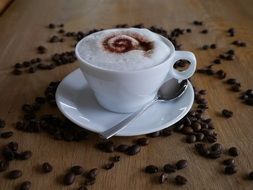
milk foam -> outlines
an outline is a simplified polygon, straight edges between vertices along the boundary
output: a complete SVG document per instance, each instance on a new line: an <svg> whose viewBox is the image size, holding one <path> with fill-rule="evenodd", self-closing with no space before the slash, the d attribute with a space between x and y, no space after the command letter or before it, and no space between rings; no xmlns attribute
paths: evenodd
<svg viewBox="0 0 253 190"><path fill-rule="evenodd" d="M83 59L89 64L106 69L111 70L130 71L139 70L152 67L161 63L168 57L170 53L170 48L162 40L159 35L152 32L147 29L143 29L131 28L126 29L120 28L122 29L110 29L94 33L86 37L80 42L77 50L79 55ZM145 43L139 42L141 38ZM116 44L117 46L115 50L113 46ZM133 48L127 49L129 45ZM138 36L138 39L135 37ZM127 47L126 49L125 44Z"/></svg>

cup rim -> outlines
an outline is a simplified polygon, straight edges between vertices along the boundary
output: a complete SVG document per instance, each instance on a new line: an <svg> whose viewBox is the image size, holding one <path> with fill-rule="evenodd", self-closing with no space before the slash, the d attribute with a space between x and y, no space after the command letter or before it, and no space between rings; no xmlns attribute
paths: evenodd
<svg viewBox="0 0 253 190"><path fill-rule="evenodd" d="M145 71L154 69L164 64L171 58L175 51L175 48L171 41L165 37L159 34L155 33L156 34L168 45L171 51L171 52L164 61L156 65L151 67L145 68L138 70L123 71L119 70L112 70L104 68L91 64L79 55L78 49L81 43L87 36L86 36L83 38L76 44L75 49L75 54L78 59L78 61L90 68L102 71L116 73L136 73ZM126 29L124 28L116 28L119 29ZM99 31L95 33L98 33L103 31Z"/></svg>

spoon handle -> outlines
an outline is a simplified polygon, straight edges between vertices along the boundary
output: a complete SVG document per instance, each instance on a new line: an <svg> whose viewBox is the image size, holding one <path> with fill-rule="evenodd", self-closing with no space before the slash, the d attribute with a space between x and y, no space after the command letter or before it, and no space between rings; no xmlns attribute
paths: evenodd
<svg viewBox="0 0 253 190"><path fill-rule="evenodd" d="M116 134L120 131L125 128L132 122L135 120L150 107L158 101L158 98L155 98L155 99L148 103L139 110L133 113L129 116L116 125L109 129L99 134L103 137L103 138L108 139Z"/></svg>

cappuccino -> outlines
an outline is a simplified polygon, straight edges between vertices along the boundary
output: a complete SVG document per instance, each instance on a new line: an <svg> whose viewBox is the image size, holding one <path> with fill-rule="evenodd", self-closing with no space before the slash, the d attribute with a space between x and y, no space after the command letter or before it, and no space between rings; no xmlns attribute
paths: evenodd
<svg viewBox="0 0 253 190"><path fill-rule="evenodd" d="M162 40L160 36L152 32L147 29L143 29L131 28L126 29L120 28L122 29L110 29L94 33L82 39L77 50L80 57L88 64L101 68L109 70L122 71L135 71L144 69L152 67L161 63L169 56L171 52L169 46Z"/></svg>

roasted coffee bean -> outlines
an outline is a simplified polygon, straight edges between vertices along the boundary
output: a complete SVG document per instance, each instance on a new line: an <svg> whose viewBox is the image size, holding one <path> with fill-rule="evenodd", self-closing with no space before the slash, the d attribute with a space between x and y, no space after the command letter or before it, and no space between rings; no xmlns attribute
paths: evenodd
<svg viewBox="0 0 253 190"><path fill-rule="evenodd" d="M75 174L71 172L67 173L64 177L64 181L63 181L65 185L70 185L74 183L75 179Z"/></svg>
<svg viewBox="0 0 253 190"><path fill-rule="evenodd" d="M187 179L184 177L180 175L177 175L175 178L175 183L179 185L185 185L187 183Z"/></svg>
<svg viewBox="0 0 253 190"><path fill-rule="evenodd" d="M190 127L184 127L182 130L183 133L186 134L192 134L194 132L192 128Z"/></svg>
<svg viewBox="0 0 253 190"><path fill-rule="evenodd" d="M160 131L156 131L156 132L151 133L147 135L147 136L152 138L160 136Z"/></svg>
<svg viewBox="0 0 253 190"><path fill-rule="evenodd" d="M25 181L21 183L19 190L29 190L30 189L32 184L31 183L30 181Z"/></svg>
<svg viewBox="0 0 253 190"><path fill-rule="evenodd" d="M15 152L16 151L18 150L18 143L14 142L9 142L11 143L8 143L7 147L11 150Z"/></svg>
<svg viewBox="0 0 253 190"><path fill-rule="evenodd" d="M193 31L189 28L187 28L186 31L187 33L191 33Z"/></svg>
<svg viewBox="0 0 253 190"><path fill-rule="evenodd" d="M217 151L221 152L222 150L223 149L221 144L217 143L216 143L211 146L211 150L216 152Z"/></svg>
<svg viewBox="0 0 253 190"><path fill-rule="evenodd" d="M203 24L203 22L201 21L193 21L193 24L198 26L202 26Z"/></svg>
<svg viewBox="0 0 253 190"><path fill-rule="evenodd" d="M86 179L84 183L84 185L91 185L95 184L96 180L94 179Z"/></svg>
<svg viewBox="0 0 253 190"><path fill-rule="evenodd" d="M0 162L0 172L6 171L9 167L9 162L4 160L3 160L1 161Z"/></svg>
<svg viewBox="0 0 253 190"><path fill-rule="evenodd" d="M127 150L127 154L130 155L134 155L140 152L141 148L140 146L136 144L137 145L134 145L130 146Z"/></svg>
<svg viewBox="0 0 253 190"><path fill-rule="evenodd" d="M52 29L55 28L55 24L50 23L48 26L48 28Z"/></svg>
<svg viewBox="0 0 253 190"><path fill-rule="evenodd" d="M236 79L232 78L231 78L226 81L227 83L232 85L238 83Z"/></svg>
<svg viewBox="0 0 253 190"><path fill-rule="evenodd" d="M114 156L109 159L113 162L119 162L120 160L120 156Z"/></svg>
<svg viewBox="0 0 253 190"><path fill-rule="evenodd" d="M22 176L22 171L20 170L13 170L9 172L8 177L10 179L16 179Z"/></svg>
<svg viewBox="0 0 253 190"><path fill-rule="evenodd" d="M88 190L88 188L84 186L80 186L77 190Z"/></svg>
<svg viewBox="0 0 253 190"><path fill-rule="evenodd" d="M104 165L104 169L109 170L113 168L114 166L114 162L109 162L111 163L108 163Z"/></svg>
<svg viewBox="0 0 253 190"><path fill-rule="evenodd" d="M231 175L237 172L236 166L234 165L230 165L225 167L225 172L224 170L225 174L230 175Z"/></svg>
<svg viewBox="0 0 253 190"><path fill-rule="evenodd" d="M216 44L211 44L210 47L212 49L216 49L217 48Z"/></svg>
<svg viewBox="0 0 253 190"><path fill-rule="evenodd" d="M16 68L15 68L12 73L15 75L19 75L22 74L22 71Z"/></svg>
<svg viewBox="0 0 253 190"><path fill-rule="evenodd" d="M191 126L194 131L196 132L200 131L202 127L201 126L199 122L194 122Z"/></svg>
<svg viewBox="0 0 253 190"><path fill-rule="evenodd" d="M80 166L74 166L72 167L71 167L70 171L76 175L82 175L80 174L84 173L84 169Z"/></svg>
<svg viewBox="0 0 253 190"><path fill-rule="evenodd" d="M213 63L217 64L221 64L221 63L220 59L216 59L212 61L214 62Z"/></svg>
<svg viewBox="0 0 253 190"><path fill-rule="evenodd" d="M186 138L186 142L188 143L192 143L196 142L196 136L194 135L188 135Z"/></svg>
<svg viewBox="0 0 253 190"><path fill-rule="evenodd" d="M6 147L2 150L2 154L5 160L10 161L15 159L15 152L10 149L7 147Z"/></svg>
<svg viewBox="0 0 253 190"><path fill-rule="evenodd" d="M6 124L4 120L0 119L0 128L4 128Z"/></svg>
<svg viewBox="0 0 253 190"><path fill-rule="evenodd" d="M222 110L222 114L225 118L229 118L233 116L233 112L229 110L225 109Z"/></svg>
<svg viewBox="0 0 253 190"><path fill-rule="evenodd" d="M145 172L147 173L151 173L151 174L159 172L158 171L158 167L153 165L148 165L147 167L146 165Z"/></svg>
<svg viewBox="0 0 253 190"><path fill-rule="evenodd" d="M226 165L234 165L235 164L235 160L231 158L229 159L227 159L223 161L223 164Z"/></svg>
<svg viewBox="0 0 253 190"><path fill-rule="evenodd" d="M136 143L141 146L145 146L149 144L149 139L147 138L141 138L137 139Z"/></svg>
<svg viewBox="0 0 253 190"><path fill-rule="evenodd" d="M253 98L249 98L245 100L245 103L248 105L253 106Z"/></svg>
<svg viewBox="0 0 253 190"><path fill-rule="evenodd" d="M129 147L128 145L122 144L120 145L115 149L119 152L126 152Z"/></svg>
<svg viewBox="0 0 253 190"><path fill-rule="evenodd" d="M30 158L31 158L32 154L32 152L30 151L25 151L18 154L18 159L22 160L26 160Z"/></svg>
<svg viewBox="0 0 253 190"><path fill-rule="evenodd" d="M226 78L226 73L222 70L218 70L216 73L218 77L218 78L222 79Z"/></svg>
<svg viewBox="0 0 253 190"><path fill-rule="evenodd" d="M11 138L9 137L13 136L14 133L11 131L6 131L8 132L4 132L0 134L1 137L4 138Z"/></svg>
<svg viewBox="0 0 253 190"><path fill-rule="evenodd" d="M44 164L43 162L41 169L42 167L42 172L44 173L48 173L52 171L53 169L52 165L50 163L46 162Z"/></svg>
<svg viewBox="0 0 253 190"><path fill-rule="evenodd" d="M253 180L253 171L251 172L250 172L248 176L250 180Z"/></svg>
<svg viewBox="0 0 253 190"><path fill-rule="evenodd" d="M205 137L206 136L202 133L198 133L194 136L196 136L196 140L199 141L203 141Z"/></svg>
<svg viewBox="0 0 253 190"><path fill-rule="evenodd" d="M170 128L166 128L161 131L161 135L165 137L173 135L172 134L172 130Z"/></svg>
<svg viewBox="0 0 253 190"><path fill-rule="evenodd" d="M176 164L177 169L179 170L187 167L188 165L188 164L187 160L179 160Z"/></svg>
<svg viewBox="0 0 253 190"><path fill-rule="evenodd" d="M228 151L229 155L235 157L239 155L239 152L237 148L236 147L232 147L228 149Z"/></svg>
<svg viewBox="0 0 253 190"><path fill-rule="evenodd" d="M200 48L203 50L206 50L210 47L208 45L204 45Z"/></svg>
<svg viewBox="0 0 253 190"><path fill-rule="evenodd" d="M170 164L166 164L165 166L164 164L163 171L166 173L172 173L176 172L177 168L177 166L175 165Z"/></svg>
<svg viewBox="0 0 253 190"><path fill-rule="evenodd" d="M98 173L98 169L96 168L91 169L88 173L87 171L86 178L91 179L95 179Z"/></svg>
<svg viewBox="0 0 253 190"><path fill-rule="evenodd" d="M37 52L41 54L43 54L48 50L43 46L38 46L37 48Z"/></svg>
<svg viewBox="0 0 253 190"><path fill-rule="evenodd" d="M168 174L166 173L162 173L159 177L159 182L162 183L163 183L168 180Z"/></svg>

